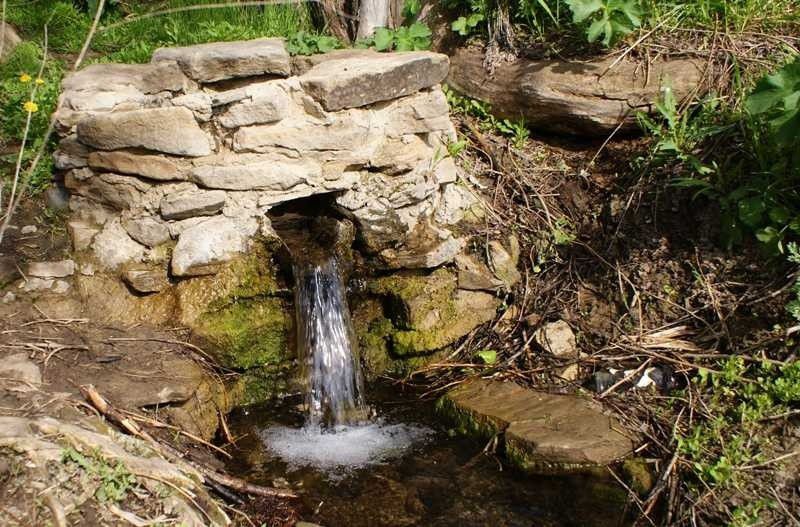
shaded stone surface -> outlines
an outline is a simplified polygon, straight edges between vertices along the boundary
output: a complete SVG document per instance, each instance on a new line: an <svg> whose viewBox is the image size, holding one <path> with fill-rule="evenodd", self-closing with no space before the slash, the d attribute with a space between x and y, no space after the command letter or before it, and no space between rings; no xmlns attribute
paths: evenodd
<svg viewBox="0 0 800 527"><path fill-rule="evenodd" d="M453 343L480 325L489 321L495 316L499 303L494 296L481 292L457 290L455 277L445 269L439 269L428 275L418 275L405 273L379 278L368 283L368 291L385 299L389 308L389 317L394 328L385 334L390 340L392 354L401 357L429 354Z"/></svg>
<svg viewBox="0 0 800 527"><path fill-rule="evenodd" d="M131 266L126 266L122 275L123 279L131 288L140 293L155 293L166 289L170 285L165 267L158 267L135 265Z"/></svg>
<svg viewBox="0 0 800 527"><path fill-rule="evenodd" d="M91 150L85 145L79 142L76 133L66 137L60 141L58 149L53 153L54 167L60 170L65 170L86 167Z"/></svg>
<svg viewBox="0 0 800 527"><path fill-rule="evenodd" d="M286 50L282 39L272 38L254 40L210 43L185 47L161 48L154 52L151 62L175 61L189 77L199 82L206 83L239 77L255 76L268 74L286 76L291 75L290 56Z"/></svg>
<svg viewBox="0 0 800 527"><path fill-rule="evenodd" d="M359 107L408 95L440 83L447 75L449 64L447 56L429 52L399 52L388 54L375 53L372 57L366 54L356 57L321 62L300 77L301 86L328 111Z"/></svg>
<svg viewBox="0 0 800 527"><path fill-rule="evenodd" d="M21 39L13 26L2 21L0 24L0 38L2 38L2 42L0 45L1 52L0 53L0 61L2 61L12 53L14 49L21 41Z"/></svg>
<svg viewBox="0 0 800 527"><path fill-rule="evenodd" d="M474 379L452 390L439 401L438 408L456 423L461 432L488 438L503 432L507 455L512 462L521 468L533 471L545 471L607 465L629 454L634 446L632 440L621 432L622 426L616 419L603 413L602 407L590 399L579 396L548 394L534 391L509 382Z"/></svg>
<svg viewBox="0 0 800 527"><path fill-rule="evenodd" d="M78 123L77 130L79 140L83 143L102 150L112 150L128 148L142 148L172 154L193 157L211 154L210 137L200 129L191 111L182 107L170 108L155 108L99 114L84 118Z"/></svg>
<svg viewBox="0 0 800 527"><path fill-rule="evenodd" d="M170 238L170 232L168 227L164 222L152 217L143 217L123 221L123 226L128 234L136 241L149 247L155 247L169 240Z"/></svg>
<svg viewBox="0 0 800 527"><path fill-rule="evenodd" d="M31 361L26 353L19 353L10 356L4 357L0 364L0 378L7 379L11 379L29 385L34 385L26 387L35 389L37 385L42 384L42 378L41 371L37 364Z"/></svg>

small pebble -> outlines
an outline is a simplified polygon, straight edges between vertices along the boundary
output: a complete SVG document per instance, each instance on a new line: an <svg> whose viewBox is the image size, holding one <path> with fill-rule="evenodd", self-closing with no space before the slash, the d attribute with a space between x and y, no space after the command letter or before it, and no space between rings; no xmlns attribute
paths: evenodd
<svg viewBox="0 0 800 527"><path fill-rule="evenodd" d="M70 288L70 284L63 280L57 280L52 290L55 294L63 294L67 292Z"/></svg>
<svg viewBox="0 0 800 527"><path fill-rule="evenodd" d="M35 225L26 225L21 228L20 232L24 235L36 233L38 229Z"/></svg>
<svg viewBox="0 0 800 527"><path fill-rule="evenodd" d="M85 263L87 264L83 264L80 268L80 273L85 276L94 276L95 272L94 266L90 263Z"/></svg>
<svg viewBox="0 0 800 527"><path fill-rule="evenodd" d="M3 296L2 301L5 304L9 304L15 301L16 300L16 296L13 292L9 291Z"/></svg>

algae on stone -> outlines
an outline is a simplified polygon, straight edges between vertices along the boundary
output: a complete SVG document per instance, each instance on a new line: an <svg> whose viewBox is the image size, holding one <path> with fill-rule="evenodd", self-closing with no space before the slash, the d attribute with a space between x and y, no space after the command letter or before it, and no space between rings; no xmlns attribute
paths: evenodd
<svg viewBox="0 0 800 527"><path fill-rule="evenodd" d="M247 300L240 300L218 310L204 313L196 321L195 332L212 346L208 349L222 366L235 369L244 370L258 366L279 364L291 357L288 342L292 321L284 302L280 298L269 297Z"/></svg>
<svg viewBox="0 0 800 527"><path fill-rule="evenodd" d="M181 322L191 327L196 319L207 312L220 309L239 300L273 296L280 290L276 271L277 266L273 261L271 244L266 242L254 245L252 251L239 257L223 266L217 274L184 280L177 284L176 288Z"/></svg>
<svg viewBox="0 0 800 527"><path fill-rule="evenodd" d="M429 354L450 345L477 327L493 318L499 303L492 295L483 292L456 290L456 278L449 270L441 268L428 275L402 273L377 279L368 284L368 291L385 299L389 318L396 329L389 337L392 354L397 357L408 357Z"/></svg>

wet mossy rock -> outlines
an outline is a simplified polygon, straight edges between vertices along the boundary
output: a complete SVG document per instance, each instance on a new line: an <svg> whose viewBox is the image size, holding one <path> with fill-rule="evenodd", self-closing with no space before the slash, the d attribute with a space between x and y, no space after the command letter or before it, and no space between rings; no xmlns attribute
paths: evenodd
<svg viewBox="0 0 800 527"><path fill-rule="evenodd" d="M273 262L271 241L257 244L250 252L228 263L215 275L190 279L180 282L176 288L181 322L192 329L222 366L238 370L279 363L290 358L289 341L292 325L289 307L283 297L275 296L281 292L276 273L277 265Z"/></svg>
<svg viewBox="0 0 800 527"><path fill-rule="evenodd" d="M383 336L388 339L391 354L396 357L410 357L429 354L453 343L480 325L489 321L494 317L499 304L495 297L487 293L457 289L457 278L447 269L441 268L428 275L407 273L401 273L376 279L368 285L369 292L383 299L388 317L395 329Z"/></svg>
<svg viewBox="0 0 800 527"><path fill-rule="evenodd" d="M590 399L581 396L546 394L527 389L513 383L476 379L463 384L442 397L437 404L437 410L453 423L457 432L485 439L501 435L506 456L510 463L523 470L537 473L560 472L593 472L597 468L613 463L630 454L633 448L633 440L621 432L622 427L616 419L603 413L602 408Z"/></svg>
<svg viewBox="0 0 800 527"><path fill-rule="evenodd" d="M281 298L264 298L261 299L238 300L217 310L206 312L198 318L194 328L196 334L210 344L209 349L220 365L231 369L243 370L266 365L275 365L291 358L288 340L292 325L292 320L288 313L288 307Z"/></svg>

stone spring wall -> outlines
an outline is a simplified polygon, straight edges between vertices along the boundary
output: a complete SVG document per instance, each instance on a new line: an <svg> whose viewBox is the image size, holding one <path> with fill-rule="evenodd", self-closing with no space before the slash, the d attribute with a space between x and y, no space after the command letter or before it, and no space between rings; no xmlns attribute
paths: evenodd
<svg viewBox="0 0 800 527"><path fill-rule="evenodd" d="M204 275L245 250L255 233L270 235L272 229L264 213L280 203L316 194L338 192L336 203L355 223L366 250L387 268L429 268L449 262L464 246L446 227L460 219L460 208L469 203L469 194L456 185L457 173L452 159L446 156L446 141L455 137L446 100L438 84L447 76L448 57L432 53L381 54L363 51L335 53L295 66L309 68L303 75L292 76L293 64L280 39L159 49L149 65L96 64L67 78L57 121L64 138L56 155L56 167L67 171L64 183L74 196L72 229L78 250L90 249L103 269L115 269L126 263L153 259L159 248L176 240L169 267L174 277Z"/></svg>
<svg viewBox="0 0 800 527"><path fill-rule="evenodd" d="M365 296L354 306L354 318L369 373L410 368L494 317L499 303L493 293L518 279L513 244L490 243L492 272L479 256L465 254L466 238L453 235L452 228L477 207L475 198L458 180L458 170L445 145L456 136L440 84L448 73L448 57L429 52L381 54L354 49L291 60L280 39L259 40L157 50L150 65L95 64L67 77L56 119L62 139L54 160L71 194L69 227L81 273L75 279L79 291L99 315L126 321L188 326L222 365L243 372L253 400L282 388L274 379L292 370L292 322L290 285L281 284L271 257L276 236L266 213L281 203L318 194L333 195L336 209L354 224L360 249L377 267L393 271L369 282Z"/></svg>

